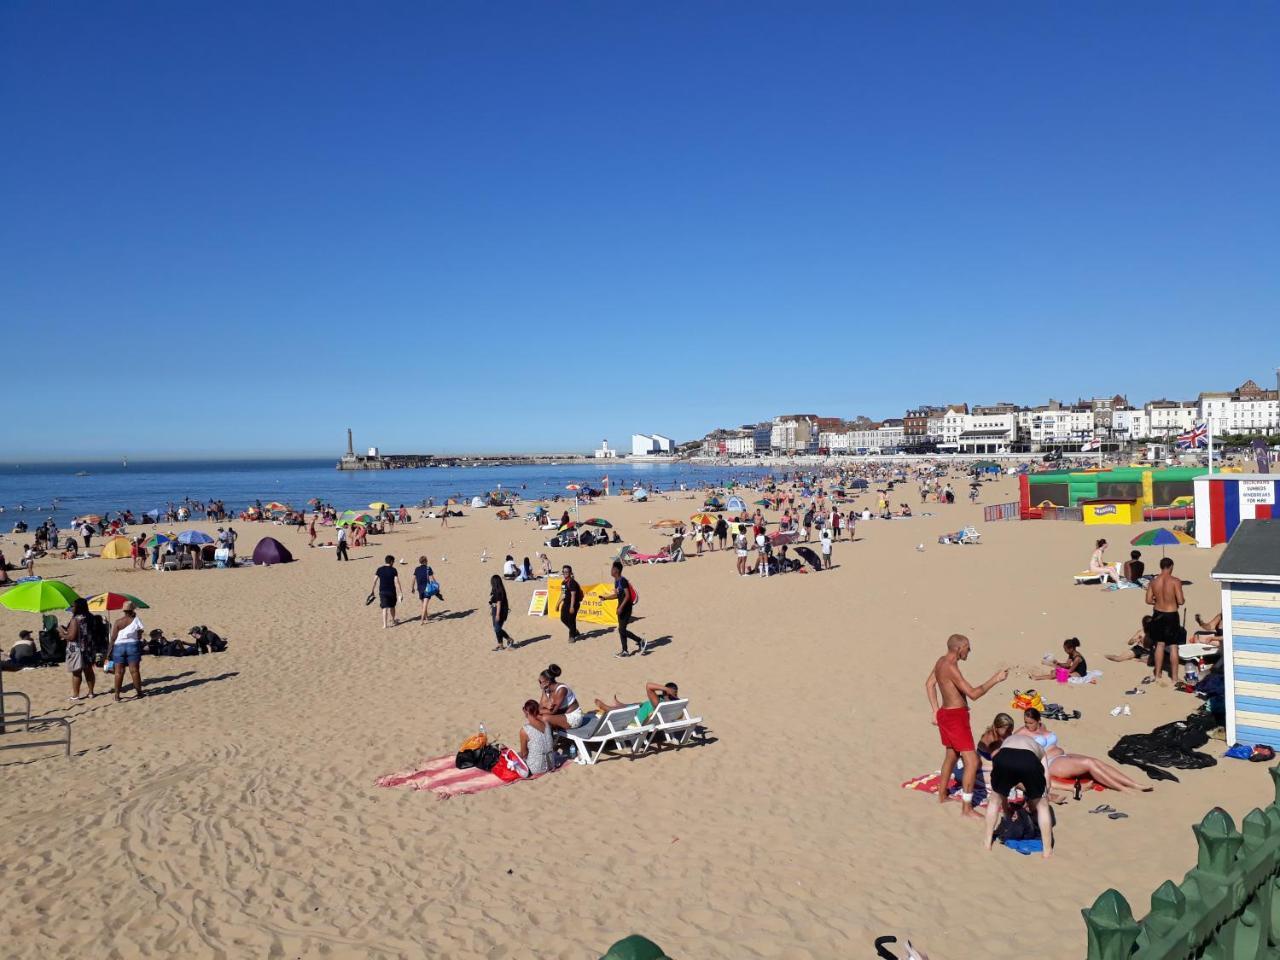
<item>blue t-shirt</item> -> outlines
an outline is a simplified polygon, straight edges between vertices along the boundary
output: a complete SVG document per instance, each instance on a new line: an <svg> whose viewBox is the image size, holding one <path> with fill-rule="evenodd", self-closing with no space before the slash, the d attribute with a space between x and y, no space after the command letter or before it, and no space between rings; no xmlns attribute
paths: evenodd
<svg viewBox="0 0 1280 960"><path fill-rule="evenodd" d="M417 589L420 594L426 591L428 585L433 575L433 571L431 567L427 565L419 565L414 572L414 578Z"/></svg>

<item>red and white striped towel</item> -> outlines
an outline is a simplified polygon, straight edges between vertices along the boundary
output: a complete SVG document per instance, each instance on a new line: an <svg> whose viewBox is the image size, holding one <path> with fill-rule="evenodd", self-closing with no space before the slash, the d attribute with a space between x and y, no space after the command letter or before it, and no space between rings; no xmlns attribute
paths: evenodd
<svg viewBox="0 0 1280 960"><path fill-rule="evenodd" d="M507 782L492 773L476 768L457 770L454 756L444 756L424 761L416 768L379 777L374 784L381 787L396 787L408 785L414 790L424 790L432 792L442 799L457 796L477 793L507 785Z"/></svg>

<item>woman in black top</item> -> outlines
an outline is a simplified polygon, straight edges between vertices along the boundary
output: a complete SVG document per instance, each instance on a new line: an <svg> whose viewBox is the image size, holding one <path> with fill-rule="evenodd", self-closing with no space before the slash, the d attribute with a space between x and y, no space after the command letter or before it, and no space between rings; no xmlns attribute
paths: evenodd
<svg viewBox="0 0 1280 960"><path fill-rule="evenodd" d="M506 649L514 649L514 642L504 629L504 625L509 613L509 605L503 581L501 576L494 574L491 578L491 591L489 599L493 629L497 643L495 651L504 649L504 638L506 642Z"/></svg>

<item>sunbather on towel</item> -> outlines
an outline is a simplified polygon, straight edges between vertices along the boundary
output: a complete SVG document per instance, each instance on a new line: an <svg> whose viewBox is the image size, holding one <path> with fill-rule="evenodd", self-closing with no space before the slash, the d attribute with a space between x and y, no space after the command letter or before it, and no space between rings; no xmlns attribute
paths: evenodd
<svg viewBox="0 0 1280 960"><path fill-rule="evenodd" d="M653 715L659 703L679 699L678 685L674 682L661 683L646 683L646 700L641 702L635 720L642 725L648 722ZM607 704L596 698L595 705L598 714L602 716L611 710L634 705L629 703L623 703L615 697L614 704Z"/></svg>
<svg viewBox="0 0 1280 960"><path fill-rule="evenodd" d="M1217 645L1221 645L1223 633L1221 611L1217 615L1206 621L1197 613L1194 618L1201 629L1195 632L1192 638L1193 642Z"/></svg>
<svg viewBox="0 0 1280 960"><path fill-rule="evenodd" d="M527 700L523 706L524 722L519 735L519 756L526 761L531 775L545 773L556 765L556 756L554 750L552 724L540 716L541 710L539 702L534 700Z"/></svg>
<svg viewBox="0 0 1280 960"><path fill-rule="evenodd" d="M1096 541L1095 550L1091 556L1089 566L1089 571L1100 577L1101 587L1106 590L1109 580L1114 582L1117 586L1121 583L1122 578L1119 564L1110 565L1103 562L1103 555L1109 544L1105 538Z"/></svg>

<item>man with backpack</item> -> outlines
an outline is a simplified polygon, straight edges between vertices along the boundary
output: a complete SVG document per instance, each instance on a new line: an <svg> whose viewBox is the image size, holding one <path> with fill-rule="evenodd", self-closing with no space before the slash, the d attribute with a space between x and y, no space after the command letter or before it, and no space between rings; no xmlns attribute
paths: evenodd
<svg viewBox="0 0 1280 960"><path fill-rule="evenodd" d="M614 561L611 571L614 583L614 592L610 595L602 596L601 600L617 600L617 630L621 644L621 653L615 654L615 658L624 658L632 655L628 650L628 637L635 641L639 654L647 655L647 641L629 632L628 627L638 595L623 574L623 568L621 562Z"/></svg>

